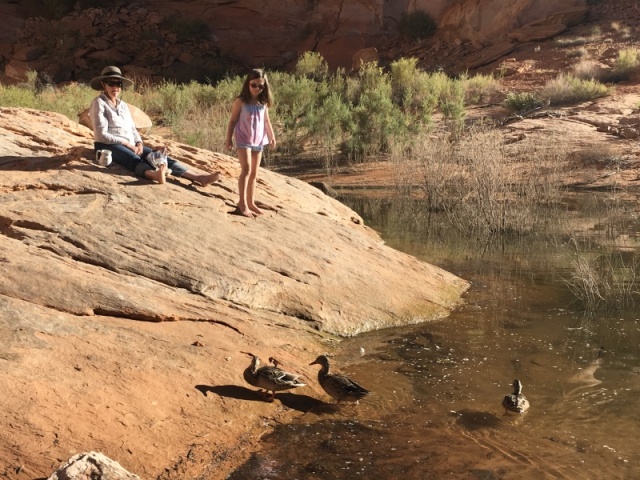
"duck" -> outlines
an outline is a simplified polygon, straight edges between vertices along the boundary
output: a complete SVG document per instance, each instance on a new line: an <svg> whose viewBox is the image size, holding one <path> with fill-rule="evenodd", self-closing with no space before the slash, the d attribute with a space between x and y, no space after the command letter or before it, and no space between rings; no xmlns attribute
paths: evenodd
<svg viewBox="0 0 640 480"><path fill-rule="evenodd" d="M358 403L359 400L371 393L371 392L346 376L337 373L331 374L329 360L326 355L320 355L309 365L322 365L318 373L318 382L327 394L337 401L338 405L341 401L352 402Z"/></svg>
<svg viewBox="0 0 640 480"><path fill-rule="evenodd" d="M530 407L530 403L522 393L522 384L520 380L516 379L513 382L513 393L505 395L501 405L505 408L505 414L509 412L517 413L521 415L525 413Z"/></svg>
<svg viewBox="0 0 640 480"><path fill-rule="evenodd" d="M279 368L280 362L271 356L269 360L274 366L268 365L260 367L260 361L257 355L247 352L240 352L252 357L250 365L243 371L243 377L248 384L266 391L267 395L267 401L274 402L275 392L279 391L283 391L305 386L307 385L299 380L301 375L290 373Z"/></svg>

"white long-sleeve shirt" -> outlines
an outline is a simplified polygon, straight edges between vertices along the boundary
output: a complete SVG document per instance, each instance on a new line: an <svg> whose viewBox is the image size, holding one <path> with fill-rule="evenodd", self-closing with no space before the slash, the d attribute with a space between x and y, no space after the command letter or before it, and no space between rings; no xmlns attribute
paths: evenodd
<svg viewBox="0 0 640 480"><path fill-rule="evenodd" d="M136 128L128 106L124 101L117 99L117 103L115 109L103 92L93 100L90 107L90 114L94 132L94 137L95 141L107 144L121 144L127 141L134 144L142 139Z"/></svg>

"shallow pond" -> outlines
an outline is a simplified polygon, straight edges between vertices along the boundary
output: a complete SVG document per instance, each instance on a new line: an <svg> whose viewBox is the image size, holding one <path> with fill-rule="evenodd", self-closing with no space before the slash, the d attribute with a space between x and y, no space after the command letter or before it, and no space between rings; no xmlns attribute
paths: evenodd
<svg viewBox="0 0 640 480"><path fill-rule="evenodd" d="M585 314L566 285L567 273L562 251L552 242L541 240L483 255L467 253L450 254L410 232L387 229L387 224L355 200L350 205L365 217L366 223L379 230L389 245L441 266L472 282L464 305L443 321L375 332L345 340L331 364L375 393L356 405L335 406L317 402L291 424L279 427L264 439L264 448L227 478L238 479L454 479L640 479L640 348L640 313L634 307ZM505 414L500 403L515 377L521 380L532 407L523 415ZM639 230L632 217L624 226L626 238L634 238Z"/></svg>

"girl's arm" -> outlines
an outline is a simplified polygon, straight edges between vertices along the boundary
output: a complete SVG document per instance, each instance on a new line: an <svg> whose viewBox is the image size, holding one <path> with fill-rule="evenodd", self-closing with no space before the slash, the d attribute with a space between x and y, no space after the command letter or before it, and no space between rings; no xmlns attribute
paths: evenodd
<svg viewBox="0 0 640 480"><path fill-rule="evenodd" d="M243 102L240 98L236 98L232 106L231 116L228 125L225 143L225 147L228 151L233 148L233 133L241 112Z"/></svg>
<svg viewBox="0 0 640 480"><path fill-rule="evenodd" d="M274 148L275 148L277 143L269 115L269 110L266 106L265 109L265 125L267 136L269 140L269 145Z"/></svg>

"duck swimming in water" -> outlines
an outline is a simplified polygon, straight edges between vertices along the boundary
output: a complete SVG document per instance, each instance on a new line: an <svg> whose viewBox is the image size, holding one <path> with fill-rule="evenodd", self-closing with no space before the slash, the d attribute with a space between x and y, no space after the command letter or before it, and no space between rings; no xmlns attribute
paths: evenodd
<svg viewBox="0 0 640 480"><path fill-rule="evenodd" d="M307 385L299 381L300 375L290 373L283 370L277 366L281 363L272 357L269 360L275 365L271 366L268 365L260 367L260 360L256 355L246 352L240 352L252 357L251 364L244 370L243 375L246 382L253 386L264 390L268 393L271 392L271 395L267 397L267 401L274 401L275 392L287 390Z"/></svg>
<svg viewBox="0 0 640 480"><path fill-rule="evenodd" d="M517 378L513 382L513 393L505 395L501 405L505 408L505 413L512 412L517 413L521 415L527 411L530 406L530 403L522 393L522 383Z"/></svg>
<svg viewBox="0 0 640 480"><path fill-rule="evenodd" d="M329 361L328 357L324 355L320 355L310 365L318 364L322 367L318 373L318 381L327 394L339 402L343 401L350 402L357 402L371 392L364 388L352 380L345 376L340 374L331 374Z"/></svg>

